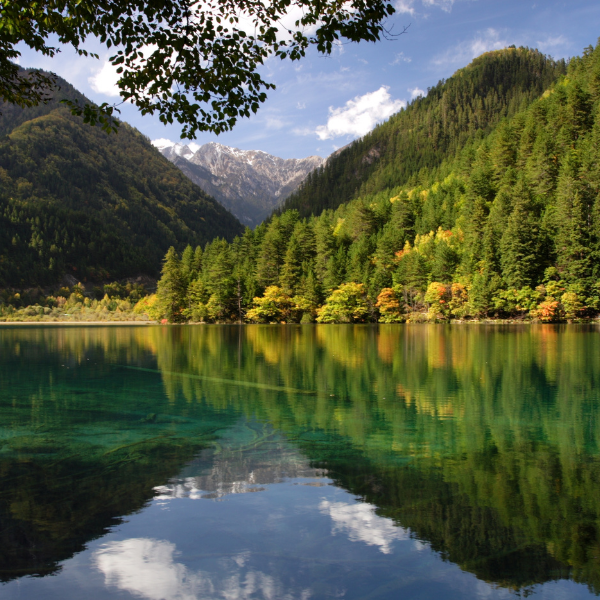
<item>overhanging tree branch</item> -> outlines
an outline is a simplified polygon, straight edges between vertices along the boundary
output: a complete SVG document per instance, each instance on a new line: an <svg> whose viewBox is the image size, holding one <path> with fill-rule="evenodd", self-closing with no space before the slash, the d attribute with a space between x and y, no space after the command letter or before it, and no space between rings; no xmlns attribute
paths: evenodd
<svg viewBox="0 0 600 600"><path fill-rule="evenodd" d="M47 56L55 56L59 49L48 44L49 35L56 34L60 43L71 46L81 55L90 55L82 46L90 36L116 51L109 59L120 75L118 83L122 99L136 105L143 114L157 114L163 123L179 122L182 126L182 136L193 139L201 131L220 133L231 129L239 118L255 113L275 86L261 77L259 69L269 57L299 61L311 46L326 56L339 41L358 42L393 38L404 33L394 34L384 26L386 18L394 13L394 7L385 1L349 0L202 0L0 0L0 96L3 101L30 107L44 101L53 83L51 75L34 72L22 74L13 62L20 54L14 47L21 42ZM74 114L82 115L86 122L114 131L116 105L77 105L71 102L69 106ZM286 20L293 20L293 24L285 25Z"/></svg>

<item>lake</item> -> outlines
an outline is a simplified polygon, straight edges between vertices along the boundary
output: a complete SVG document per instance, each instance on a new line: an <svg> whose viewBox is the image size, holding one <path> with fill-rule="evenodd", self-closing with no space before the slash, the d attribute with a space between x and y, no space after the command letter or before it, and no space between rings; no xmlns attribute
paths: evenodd
<svg viewBox="0 0 600 600"><path fill-rule="evenodd" d="M0 597L4 599L268 599L272 600L349 599L590 598L600 594L600 327L593 325L457 325L307 326L185 326L127 327L29 326L0 328Z"/></svg>

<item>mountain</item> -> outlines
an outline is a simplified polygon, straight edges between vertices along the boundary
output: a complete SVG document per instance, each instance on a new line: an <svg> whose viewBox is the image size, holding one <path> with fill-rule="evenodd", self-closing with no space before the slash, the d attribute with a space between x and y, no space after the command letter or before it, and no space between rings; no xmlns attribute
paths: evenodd
<svg viewBox="0 0 600 600"><path fill-rule="evenodd" d="M286 198L297 188L310 172L322 165L325 160L314 155L303 159L282 159L258 150L245 151L212 142L199 146L194 144L186 145L163 140L154 140L154 145L190 179L226 207L243 223L253 227L261 222Z"/></svg>
<svg viewBox="0 0 600 600"><path fill-rule="evenodd" d="M421 169L431 169L439 166L468 144L485 136L504 118L513 116L540 95L566 71L565 60L555 61L536 50L512 47L503 50L485 53L446 81L442 80L423 97L419 98L368 134L332 155L320 169L309 175L297 191L288 198L277 210L298 209L301 215L318 214L326 208L334 208L361 195L369 194L416 180Z"/></svg>
<svg viewBox="0 0 600 600"><path fill-rule="evenodd" d="M489 131L463 129L466 112L448 110L447 130L458 133L445 144L452 152L416 154L411 174L400 171L405 149L397 146L398 178L406 184L385 186L384 169L364 181L375 190L306 218L297 208L285 210L228 244L220 239L205 248L201 270L184 305L194 320L219 321L246 319L261 322L394 322L475 318L537 319L543 322L596 319L600 312L600 44L569 61L565 75L557 64L555 80L535 98L516 77L511 88L497 87L489 104ZM529 58L534 91L544 64L554 65L535 51L511 49L486 54L458 74L471 73L474 68L499 75L516 71L522 60ZM343 165L334 158L313 178L332 190L347 183L346 172L329 170L331 165ZM421 117L443 113L447 90L441 88L438 102L431 102ZM464 90L463 106L475 106L479 90ZM391 120L397 125L419 113L418 105ZM411 141L407 124L398 129ZM417 138L426 150L428 142L424 135ZM310 180L295 198L314 184ZM511 112L513 116L498 118L502 112ZM421 159L433 165L419 167Z"/></svg>
<svg viewBox="0 0 600 600"><path fill-rule="evenodd" d="M99 128L86 125L58 103L61 97L86 99L64 80L59 80L60 87L47 105L26 109L5 105L0 107L0 285L24 287L55 282L66 273L89 279L119 278L140 274L155 276L159 273L162 257L171 245L182 250L187 244L204 245L216 236L231 239L244 229L233 215L187 178L155 149L147 138L124 122L116 134L107 134Z"/></svg>

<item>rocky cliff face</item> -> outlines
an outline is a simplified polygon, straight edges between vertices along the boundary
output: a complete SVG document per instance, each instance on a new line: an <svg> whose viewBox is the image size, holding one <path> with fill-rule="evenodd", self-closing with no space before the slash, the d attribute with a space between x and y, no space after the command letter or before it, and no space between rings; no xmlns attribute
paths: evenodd
<svg viewBox="0 0 600 600"><path fill-rule="evenodd" d="M324 158L313 156L302 159L282 159L257 150L245 151L212 142L201 146L194 144L175 144L166 140L156 140L152 143L192 181L230 210L241 222L251 227L256 226L270 214L274 208L295 190L311 171L323 164Z"/></svg>

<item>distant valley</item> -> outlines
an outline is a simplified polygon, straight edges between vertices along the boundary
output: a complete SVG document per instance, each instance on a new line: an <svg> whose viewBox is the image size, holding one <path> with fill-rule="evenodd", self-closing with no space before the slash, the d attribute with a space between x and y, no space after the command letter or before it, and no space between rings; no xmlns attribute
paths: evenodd
<svg viewBox="0 0 600 600"><path fill-rule="evenodd" d="M259 224L301 184L310 172L324 164L325 160L317 155L301 159L284 159L270 155L259 150L241 150L212 142L203 145L175 143L164 138L152 142L157 149L192 181L234 214L243 224L252 228Z"/></svg>

